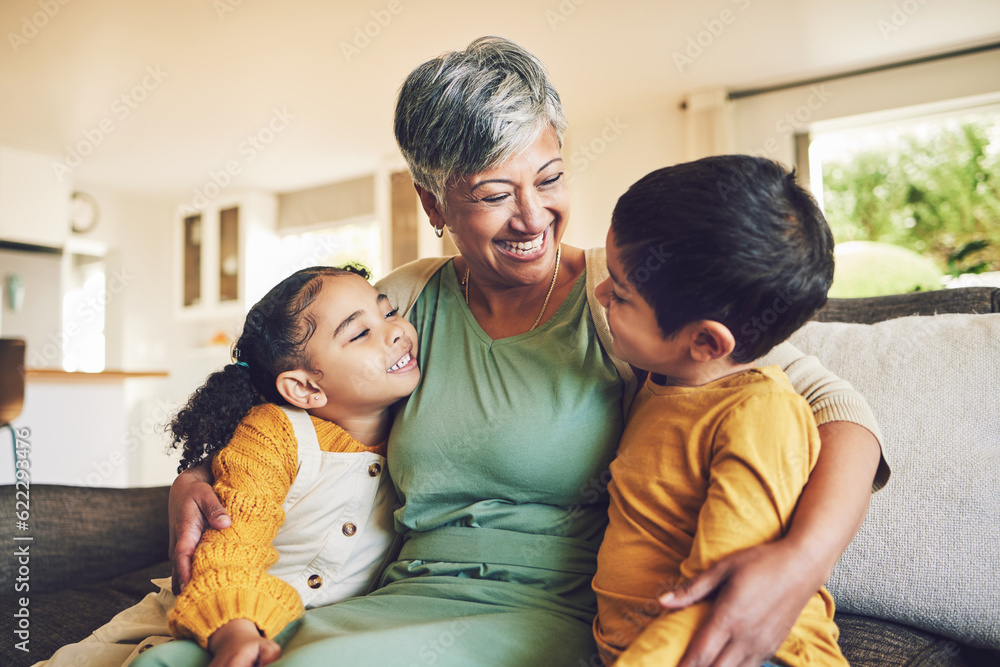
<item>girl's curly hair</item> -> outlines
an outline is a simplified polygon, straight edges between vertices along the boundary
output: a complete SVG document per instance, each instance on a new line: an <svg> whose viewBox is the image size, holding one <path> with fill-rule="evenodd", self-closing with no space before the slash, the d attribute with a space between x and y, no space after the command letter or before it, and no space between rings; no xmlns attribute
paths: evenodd
<svg viewBox="0 0 1000 667"><path fill-rule="evenodd" d="M305 347L315 330L315 322L303 314L320 292L323 278L329 276L358 275L369 280L369 272L356 264L342 267L316 266L300 270L280 282L250 309L233 354L235 362L210 375L204 384L193 393L184 407L180 409L167 429L172 435L171 447L183 449L178 472L211 458L230 441L238 425L254 406L265 402L282 405L287 403L276 389L277 376L286 371L306 367Z"/></svg>

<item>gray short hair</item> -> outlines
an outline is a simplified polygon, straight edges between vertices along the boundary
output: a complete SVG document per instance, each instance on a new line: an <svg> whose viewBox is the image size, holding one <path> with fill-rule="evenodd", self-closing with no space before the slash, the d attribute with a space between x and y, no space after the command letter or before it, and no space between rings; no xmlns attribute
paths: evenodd
<svg viewBox="0 0 1000 667"><path fill-rule="evenodd" d="M555 130L561 147L567 125L560 99L539 59L516 43L500 37L483 37L474 41L463 51L446 53L421 65L412 71L400 89L395 112L394 129L397 142L415 182L429 191L443 204L446 189L456 178L480 172L502 162L528 147L547 126Z"/></svg>

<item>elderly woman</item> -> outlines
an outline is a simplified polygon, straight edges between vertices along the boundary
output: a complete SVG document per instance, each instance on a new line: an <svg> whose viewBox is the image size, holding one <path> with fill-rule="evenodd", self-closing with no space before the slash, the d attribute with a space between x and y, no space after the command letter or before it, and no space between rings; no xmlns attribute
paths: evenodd
<svg viewBox="0 0 1000 667"><path fill-rule="evenodd" d="M447 227L461 253L454 257L418 261L391 274L379 285L417 326L423 382L398 412L389 443L389 468L402 502L395 521L406 542L373 594L307 612L295 633L283 638L282 664L583 666L600 664L590 631L596 604L590 584L606 519L607 467L614 455L637 381L631 367L612 356L607 321L593 290L607 275L603 250L586 251L561 244L570 214L561 148L566 123L559 98L539 61L520 47L500 38L481 38L461 52L448 53L414 69L399 92L394 131L429 220L440 236ZM766 360L783 366L812 406L823 437L823 451L786 539L732 556L675 593L670 604L682 606L716 591L715 611L689 650L686 664L759 665L780 643L806 601L825 580L864 516L873 479L885 481L874 422L862 397L787 344ZM220 528L222 511L206 483L205 470L183 473L175 483L176 573L185 578L203 514Z"/></svg>

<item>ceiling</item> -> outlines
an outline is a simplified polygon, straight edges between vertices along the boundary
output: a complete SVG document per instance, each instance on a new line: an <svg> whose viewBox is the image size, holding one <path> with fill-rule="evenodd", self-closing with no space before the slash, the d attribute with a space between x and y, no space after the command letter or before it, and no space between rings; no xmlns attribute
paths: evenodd
<svg viewBox="0 0 1000 667"><path fill-rule="evenodd" d="M132 191L184 194L233 173L229 185L285 192L362 173L395 156L390 122L395 93L409 69L443 51L461 48L478 35L499 34L522 43L547 63L571 122L640 104L676 98L691 90L717 85L735 89L852 69L996 40L1000 35L1000 3L995 0L835 0L714 0L704 1L512 0L491 4L456 0L276 1L256 0L3 0L0 21L8 44L0 49L0 144L52 154L72 178ZM678 63L678 53L691 61Z"/></svg>

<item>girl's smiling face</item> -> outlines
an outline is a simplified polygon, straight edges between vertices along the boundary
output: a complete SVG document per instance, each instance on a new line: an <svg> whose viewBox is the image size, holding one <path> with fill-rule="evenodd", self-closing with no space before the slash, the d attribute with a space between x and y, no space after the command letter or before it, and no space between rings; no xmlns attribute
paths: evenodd
<svg viewBox="0 0 1000 667"><path fill-rule="evenodd" d="M340 420L345 415L359 415L377 411L412 393L421 378L417 363L417 337L415 329L367 280L358 275L324 276L320 292L302 315L315 323L315 330L305 346L309 382L323 395L315 403L337 410Z"/></svg>

